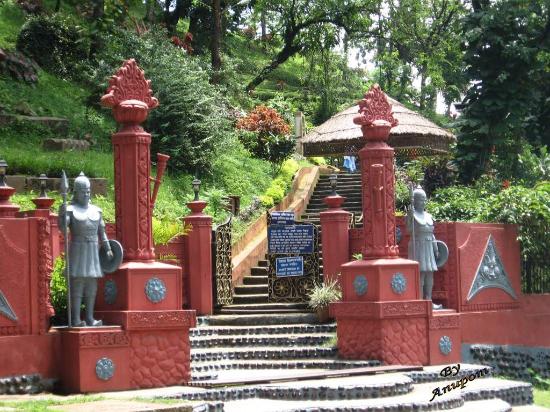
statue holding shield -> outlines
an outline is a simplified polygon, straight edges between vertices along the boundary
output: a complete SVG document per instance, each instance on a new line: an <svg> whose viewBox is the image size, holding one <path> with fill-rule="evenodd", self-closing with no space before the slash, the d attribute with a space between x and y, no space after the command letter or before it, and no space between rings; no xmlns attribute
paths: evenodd
<svg viewBox="0 0 550 412"><path fill-rule="evenodd" d="M66 178L63 174L62 192L64 201L59 210L59 228L64 233L67 245L68 241L68 228L71 233L70 243L66 249L66 271L68 290L68 310L69 326L79 327L88 326L102 326L102 321L93 319L95 302L97 291L97 279L103 277L104 272L115 271L122 260L122 249L119 243L107 238L101 209L94 205L90 204L90 180L81 172L74 182L73 200L68 206L66 201L67 187ZM85 321L81 320L80 311L81 303L85 303ZM101 241L101 252L98 246ZM110 268L105 270L105 265Z"/></svg>
<svg viewBox="0 0 550 412"><path fill-rule="evenodd" d="M420 290L423 299L432 300L433 278L433 272L444 265L448 257L448 248L444 242L436 240L434 234L434 221L432 215L424 210L427 202L426 193L419 185L412 193L412 204L408 210L406 222L408 231L411 235L408 247L408 258L419 262L420 278ZM440 309L441 305L433 304L434 309Z"/></svg>

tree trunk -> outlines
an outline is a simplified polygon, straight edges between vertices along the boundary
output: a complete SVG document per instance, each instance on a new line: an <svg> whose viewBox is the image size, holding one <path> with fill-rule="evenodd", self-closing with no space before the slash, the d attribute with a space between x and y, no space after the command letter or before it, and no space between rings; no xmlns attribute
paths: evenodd
<svg viewBox="0 0 550 412"><path fill-rule="evenodd" d="M146 12L144 17L145 21L150 22L148 23L153 23L155 19L155 10L156 0L147 0L146 3Z"/></svg>
<svg viewBox="0 0 550 412"><path fill-rule="evenodd" d="M56 3L54 11L57 12L60 10L61 2L61 0L57 0Z"/></svg>
<svg viewBox="0 0 550 412"><path fill-rule="evenodd" d="M247 85L246 90L249 91L253 90L266 79L268 75L280 65L286 61L291 57L302 50L303 47L300 45L294 45L294 40L298 32L292 32L285 36L285 44L283 48L274 58L269 65L265 66L255 78Z"/></svg>
<svg viewBox="0 0 550 412"><path fill-rule="evenodd" d="M262 45L263 43L264 49L267 42L267 30L266 15L264 10L263 11L262 9L260 18L261 34L261 38L260 38Z"/></svg>
<svg viewBox="0 0 550 412"><path fill-rule="evenodd" d="M426 98L425 94L426 78L426 72L427 68L424 64L421 68L421 73L420 71L421 77L420 92L420 96L419 107L422 111L425 107L425 102Z"/></svg>
<svg viewBox="0 0 550 412"><path fill-rule="evenodd" d="M97 52L101 49L102 45L101 38L97 24L96 29L91 36L89 56L91 58L95 56ZM92 16L92 20L93 24L97 23L103 18L104 14L104 0L93 0Z"/></svg>
<svg viewBox="0 0 550 412"><path fill-rule="evenodd" d="M221 9L220 0L212 0L212 26L211 49L211 58L212 68L215 72L212 79L212 83L217 83L219 79L216 73L220 71L222 63L220 52L222 31L221 24Z"/></svg>

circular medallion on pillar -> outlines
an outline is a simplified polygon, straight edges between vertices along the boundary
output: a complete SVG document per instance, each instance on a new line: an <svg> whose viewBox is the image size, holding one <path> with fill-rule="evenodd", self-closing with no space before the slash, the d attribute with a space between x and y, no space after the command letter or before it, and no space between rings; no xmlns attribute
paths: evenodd
<svg viewBox="0 0 550 412"><path fill-rule="evenodd" d="M363 295L367 292L368 288L368 281L365 275L357 275L353 281L353 285L355 292L358 296L362 296Z"/></svg>
<svg viewBox="0 0 550 412"><path fill-rule="evenodd" d="M401 273L397 272L392 276L391 285L393 292L400 295L404 293L407 287L407 282L405 276Z"/></svg>
<svg viewBox="0 0 550 412"><path fill-rule="evenodd" d="M105 282L104 289L104 301L108 304L114 304L116 300L117 296L118 290L116 283L113 279L110 279Z"/></svg>
<svg viewBox="0 0 550 412"><path fill-rule="evenodd" d="M440 352L444 355L448 355L451 353L452 349L452 342L450 337L445 335L440 338L439 342L439 346Z"/></svg>
<svg viewBox="0 0 550 412"><path fill-rule="evenodd" d="M146 282L145 288L145 292L147 299L153 303L158 303L165 299L166 293L166 286L163 280L159 279L160 278L153 277Z"/></svg>
<svg viewBox="0 0 550 412"><path fill-rule="evenodd" d="M103 357L96 362L96 368L95 366L96 375L99 379L105 381L109 380L113 377L115 369L115 365L113 361L107 357Z"/></svg>

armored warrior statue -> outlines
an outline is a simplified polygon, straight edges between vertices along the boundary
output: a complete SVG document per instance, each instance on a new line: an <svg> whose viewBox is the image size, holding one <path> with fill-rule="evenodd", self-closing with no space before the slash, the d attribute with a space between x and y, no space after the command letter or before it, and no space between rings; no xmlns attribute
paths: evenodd
<svg viewBox="0 0 550 412"><path fill-rule="evenodd" d="M434 234L434 221L430 213L425 211L426 201L427 203L426 192L419 186L412 192L412 204L407 213L407 229L411 235L408 248L408 255L409 259L415 260L419 263L420 277L420 289L423 299L432 300L433 278L433 272L438 270L439 267L443 266L448 257L448 250L446 244L436 240ZM433 304L434 309L440 309L441 305Z"/></svg>
<svg viewBox="0 0 550 412"><path fill-rule="evenodd" d="M67 255L67 278L69 289L69 318L70 326L80 327L85 326L102 326L102 321L93 319L93 315L97 289L97 279L103 276L104 270L100 261L105 260L115 263L119 256L114 257L110 242L107 238L105 231L105 224L102 218L102 210L98 207L90 204L90 180L81 172L74 182L73 200L68 206L64 201L59 210L59 226L61 231L66 234L69 227L71 234L70 244ZM83 299L86 307L85 322L81 320L80 310ZM98 245L98 237L102 244L104 258L100 260L100 253Z"/></svg>

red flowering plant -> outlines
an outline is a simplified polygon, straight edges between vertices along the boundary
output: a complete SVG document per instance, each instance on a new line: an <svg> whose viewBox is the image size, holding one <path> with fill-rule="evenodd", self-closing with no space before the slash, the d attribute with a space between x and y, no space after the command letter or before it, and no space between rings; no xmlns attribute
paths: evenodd
<svg viewBox="0 0 550 412"><path fill-rule="evenodd" d="M275 109L260 105L248 114L237 121L236 128L241 131L239 137L244 146L255 156L269 161L278 164L290 156L294 148L294 141L290 135L290 127Z"/></svg>

